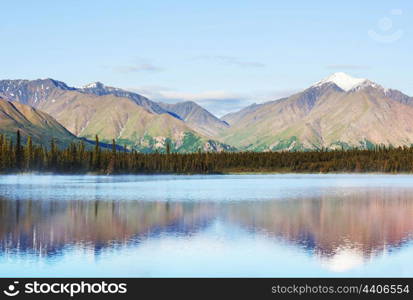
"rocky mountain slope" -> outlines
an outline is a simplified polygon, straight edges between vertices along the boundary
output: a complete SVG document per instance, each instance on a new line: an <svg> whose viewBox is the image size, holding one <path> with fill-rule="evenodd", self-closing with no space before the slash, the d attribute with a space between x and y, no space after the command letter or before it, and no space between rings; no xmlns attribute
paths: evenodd
<svg viewBox="0 0 413 300"><path fill-rule="evenodd" d="M32 107L20 103L7 101L6 99L0 97L0 133L14 140L16 136L16 131L20 130L24 141L29 134L35 143L46 145L48 146L53 137L62 145L66 145L71 142L78 141L78 139L52 117L51 116Z"/></svg>
<svg viewBox="0 0 413 300"><path fill-rule="evenodd" d="M199 105L192 101L187 101L174 104L158 103L162 108L177 115L185 121L190 127L203 134L212 137L216 137L226 129L229 127L228 123L218 118L205 109Z"/></svg>
<svg viewBox="0 0 413 300"><path fill-rule="evenodd" d="M150 152L156 150L165 150L168 140L171 144L173 149L179 152L192 152L198 149L216 151L230 149L226 145L212 140L192 130L182 121L168 114L155 114L138 105L128 98L118 97L111 95L98 96L94 95L85 95L76 91L64 93L58 96L58 100L39 107L43 110L56 117L56 119L75 135L92 139L97 133L102 141L109 142L113 139L120 145L126 145L131 148L144 152Z"/></svg>
<svg viewBox="0 0 413 300"><path fill-rule="evenodd" d="M113 138L117 143L145 152L164 151L167 143L171 143L173 151L190 152L200 149L214 151L239 149L257 151L300 150L330 148L370 147L380 144L398 146L413 144L413 98L408 96L397 90L387 89L367 79L352 77L344 73L336 73L289 97L264 103L251 105L237 112L231 113L219 119L194 102L188 101L173 104L157 103L138 94L120 89L106 86L98 82L79 88L70 87L62 82L50 79L36 80L0 80L0 94L13 101L23 103L48 113L76 136L92 139L97 133L103 142L110 143Z"/></svg>
<svg viewBox="0 0 413 300"><path fill-rule="evenodd" d="M118 144L127 146L143 152L149 152L157 150L164 151L167 141L171 144L173 150L180 152L191 152L199 149L212 151L231 150L230 146L221 143L210 136L198 131L184 120L174 112L167 110L157 103L138 94L115 88L107 87L100 83L94 83L81 88L68 87L65 83L49 79L32 81L22 80L6 80L0 81L0 92L14 101L28 104L51 115L76 136L91 139L97 134L103 142L109 143L114 139Z"/></svg>
<svg viewBox="0 0 413 300"><path fill-rule="evenodd" d="M168 114L169 112L163 108L157 103L146 98L139 94L127 91L122 89L111 87L106 86L100 82L94 82L83 87L77 90L85 94L93 94L98 96L111 95L115 96L120 97L128 98L134 101L135 103L153 113L160 114Z"/></svg>
<svg viewBox="0 0 413 300"><path fill-rule="evenodd" d="M240 148L259 151L272 150L298 150L328 148L370 147L375 144L380 144L397 146L413 144L413 111L412 107L413 99L396 90L386 89L377 84L366 79L354 78L343 73L337 73L290 97L257 105L252 105L238 112L226 115L222 118L232 126L221 135L222 141Z"/></svg>

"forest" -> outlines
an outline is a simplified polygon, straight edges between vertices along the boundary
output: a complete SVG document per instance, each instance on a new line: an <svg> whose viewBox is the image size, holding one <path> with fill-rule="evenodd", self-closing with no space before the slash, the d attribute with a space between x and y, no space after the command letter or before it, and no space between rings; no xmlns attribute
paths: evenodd
<svg viewBox="0 0 413 300"><path fill-rule="evenodd" d="M94 147L86 147L83 142L72 143L65 148L58 147L55 140L51 140L48 146L33 144L31 137L26 137L24 144L19 130L14 141L0 134L0 173L42 172L68 174L137 174L160 173L195 174L216 174L254 172L292 172L315 173L340 172L373 172L396 173L413 173L413 147L394 147L376 146L372 149L329 150L325 149L311 151L255 152L204 152L200 150L195 153L172 153L168 144L162 151L148 154L117 147L114 140L111 148L101 148L97 135Z"/></svg>

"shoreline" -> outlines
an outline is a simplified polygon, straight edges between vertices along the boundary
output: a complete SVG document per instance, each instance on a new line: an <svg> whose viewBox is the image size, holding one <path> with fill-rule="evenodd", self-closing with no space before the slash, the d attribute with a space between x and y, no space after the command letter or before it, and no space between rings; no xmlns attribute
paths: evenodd
<svg viewBox="0 0 413 300"><path fill-rule="evenodd" d="M376 171L366 172L344 172L304 172L282 171L259 171L255 172L251 171L230 171L228 172L204 173L174 173L160 172L126 173L114 173L110 174L87 172L89 173L66 173L44 172L31 172L9 173L0 173L0 177L3 176L24 176L28 175L51 176L144 176L157 176L161 175L192 176L206 175L204 176L219 175L413 175L413 172L409 173L410 172L380 172Z"/></svg>

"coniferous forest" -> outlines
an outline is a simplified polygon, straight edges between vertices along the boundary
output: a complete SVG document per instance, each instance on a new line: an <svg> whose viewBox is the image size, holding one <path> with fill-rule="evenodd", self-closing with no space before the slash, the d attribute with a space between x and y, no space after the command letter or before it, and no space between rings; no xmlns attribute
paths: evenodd
<svg viewBox="0 0 413 300"><path fill-rule="evenodd" d="M58 147L55 140L50 141L50 145L42 146L33 144L31 137L28 137L23 145L21 134L17 130L15 142L0 134L0 173L39 172L48 172L70 174L83 174L87 173L106 174L130 174L163 173L202 174L213 173L252 172L366 172L403 173L413 173L413 147L391 147L377 146L372 149L330 150L324 149L316 151L278 152L201 152L184 154L171 152L168 144L163 152L146 154L124 148L120 151L114 140L111 149L101 147L97 135L94 148L86 147L83 142L73 143L63 149Z"/></svg>

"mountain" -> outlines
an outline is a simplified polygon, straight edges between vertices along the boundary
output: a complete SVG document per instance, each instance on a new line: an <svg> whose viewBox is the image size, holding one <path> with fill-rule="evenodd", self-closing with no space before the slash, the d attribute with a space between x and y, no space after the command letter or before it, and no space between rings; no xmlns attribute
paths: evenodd
<svg viewBox="0 0 413 300"><path fill-rule="evenodd" d="M107 95L111 95L128 98L134 101L139 105L154 113L162 114L163 113L169 113L160 107L157 103L135 93L120 89L106 86L99 82L95 82L87 85L81 88L70 87L63 82L48 78L47 79L27 80L0 80L0 93L12 101L16 101L36 107L41 105L45 102L49 101L56 96L56 91L77 91L82 93L100 96Z"/></svg>
<svg viewBox="0 0 413 300"><path fill-rule="evenodd" d="M369 147L374 144L380 144L397 146L413 144L413 99L396 90L386 89L369 80L361 78L355 78L343 73L337 73L316 83L307 89L290 97L257 105L252 105L238 112L226 115L222 118L232 126L221 135L221 140L227 143L243 149L258 151L275 150L299 150L329 148Z"/></svg>
<svg viewBox="0 0 413 300"><path fill-rule="evenodd" d="M132 99L110 95L99 96L95 95L86 95L76 90L59 95L58 100L45 104L39 108L51 114L72 133L78 136L91 139L97 134L103 142L110 142L113 138L120 145L126 145L143 152L150 152L157 149L161 150L165 149L167 141L171 142L173 149L179 152L191 152L199 149L217 151L231 149L228 146L208 138L196 132L187 126L185 122L167 114L155 114L138 105Z"/></svg>
<svg viewBox="0 0 413 300"><path fill-rule="evenodd" d="M116 88L106 86L98 82L79 88L70 87L62 82L51 79L40 79L36 80L0 80L0 93L13 101L30 105L51 115L72 133L77 136L92 139L97 133L102 141L110 143L113 138L121 145L127 145L141 151L147 152L165 148L167 140L171 142L174 150L184 152L196 151L200 149L216 151L233 149L232 148L215 140L210 136L196 130L193 121L188 124L177 114L164 108L159 104L135 93Z"/></svg>
<svg viewBox="0 0 413 300"><path fill-rule="evenodd" d="M229 127L228 123L218 118L205 109L199 105L192 101L187 101L174 104L158 103L162 108L177 115L185 121L190 127L203 134L207 136L216 137L226 129Z"/></svg>
<svg viewBox="0 0 413 300"><path fill-rule="evenodd" d="M249 114L250 114L256 111L265 104L258 104L254 103L250 105L246 107L245 107L238 111L229 113L221 117L221 121L222 120L231 126L232 124L236 124Z"/></svg>
<svg viewBox="0 0 413 300"><path fill-rule="evenodd" d="M127 91L122 89L111 87L106 86L100 82L94 82L83 87L77 90L86 94L93 94L98 96L111 95L115 95L113 96L128 98L132 100L137 104L145 108L149 111L158 114L165 114L169 113L168 111L163 109L158 103L154 102L139 94Z"/></svg>
<svg viewBox="0 0 413 300"><path fill-rule="evenodd" d="M30 105L51 115L76 136L91 139L98 134L102 142L111 143L113 138L121 145L126 145L135 149L146 152L165 149L168 140L172 145L173 150L181 152L191 152L199 149L215 151L234 149L214 139L208 132L212 132L224 123L200 107L196 107L200 112L182 117L175 112L175 107L170 110L165 107L138 94L120 89L106 86L99 82L92 83L81 88L70 87L62 82L51 79L39 79L34 81L24 80L0 80L0 93L13 101ZM209 130L203 125L206 121L218 123ZM197 117L202 124L196 124ZM207 118L201 118L202 112ZM183 119L188 118L188 123Z"/></svg>
<svg viewBox="0 0 413 300"><path fill-rule="evenodd" d="M177 119L184 120L187 125L193 129L207 136L214 137L222 130L229 126L226 122L221 120L199 105L192 101L185 101L174 104L170 104L159 102L155 102L148 99L139 94L121 89L107 86L99 82L95 82L78 89L78 91L88 94L94 94L99 96L108 95L115 95L113 96L128 98L134 101L139 105L156 114L169 114Z"/></svg>
<svg viewBox="0 0 413 300"><path fill-rule="evenodd" d="M20 130L24 140L29 134L32 138L34 143L49 145L52 138L55 138L60 145L66 145L71 142L79 140L53 118L49 115L34 108L20 103L7 101L6 99L0 97L0 133L6 135L8 138L15 139L17 130Z"/></svg>
<svg viewBox="0 0 413 300"><path fill-rule="evenodd" d="M98 82L79 88L71 87L60 81L51 79L25 80L0 80L0 94L11 101L29 105L50 115L76 136L92 140L97 133L102 142L110 143L114 138L118 144L144 152L163 151L170 142L173 150L180 152L189 152L201 149L214 151L239 149L256 151L301 150L329 148L369 147L379 144L398 146L413 144L413 98L408 96L397 90L384 88L378 84L365 78L356 78L343 73L336 73L289 97L264 103L251 105L237 112L229 114L219 119L194 102L187 101L174 104L158 103L132 92L104 85Z"/></svg>
<svg viewBox="0 0 413 300"><path fill-rule="evenodd" d="M0 94L10 101L14 101L29 105L35 107L39 106L40 104L49 99L55 90L61 90L66 91L75 90L75 88L69 87L65 83L51 79L39 79L35 80L0 80Z"/></svg>
<svg viewBox="0 0 413 300"><path fill-rule="evenodd" d="M215 151L230 150L228 146L208 138L192 130L182 121L168 114L155 114L148 111L127 98L122 98L110 95L100 96L89 96L85 98L76 93L66 93L60 100L47 105L44 110L52 114L73 133L81 137L92 139L97 133L101 140L108 143L113 139L120 145L126 145L142 152L151 152L155 150L165 150L167 141L171 142L172 148L178 152L193 152L199 149Z"/></svg>

